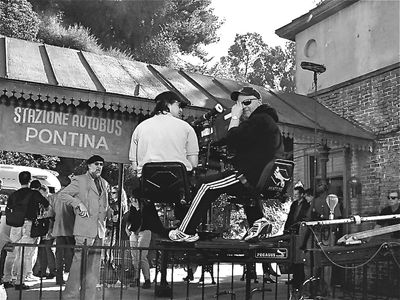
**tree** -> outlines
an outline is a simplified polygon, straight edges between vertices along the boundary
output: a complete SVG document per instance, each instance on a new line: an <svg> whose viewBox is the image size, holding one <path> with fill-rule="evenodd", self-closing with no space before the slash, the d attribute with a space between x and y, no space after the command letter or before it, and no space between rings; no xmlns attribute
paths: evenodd
<svg viewBox="0 0 400 300"><path fill-rule="evenodd" d="M219 62L214 66L210 70L211 75L221 77L232 79L238 81L251 83L256 85L265 86L281 90L293 92L295 87L294 82L294 74L295 60L294 52L295 50L294 43L287 43L285 49L279 46L273 47L269 47L263 40L260 34L256 33L249 33L242 35L236 34L234 44L230 46L227 56L221 57Z"/></svg>
<svg viewBox="0 0 400 300"><path fill-rule="evenodd" d="M286 42L286 48L284 48L283 58L281 61L280 70L282 70L281 76L279 82L281 90L289 92L295 92L295 68L296 64L295 59L296 55L295 48L295 42Z"/></svg>
<svg viewBox="0 0 400 300"><path fill-rule="evenodd" d="M0 151L0 164L7 164L25 166L36 167L46 169L55 169L58 161L59 163L59 158L55 156L42 155L38 155L26 153L7 151Z"/></svg>
<svg viewBox="0 0 400 300"><path fill-rule="evenodd" d="M172 67L178 67L178 62L175 54L179 52L179 46L165 33L160 33L147 41L143 43L137 48L133 50L132 54L136 60L142 61L147 63L160 65Z"/></svg>
<svg viewBox="0 0 400 300"><path fill-rule="evenodd" d="M5 1L0 1L0 34L10 37L18 38L26 40L35 40L39 27L39 19L36 13L32 9L32 5L28 1L24 0L9 0Z"/></svg>
<svg viewBox="0 0 400 300"><path fill-rule="evenodd" d="M166 30L178 44L182 53L200 53L199 48L202 45L207 45L219 41L219 38L216 34L217 30L221 27L222 23L213 13L213 9L209 7L211 3L211 0L172 0L170 5L166 11L165 19L162 23Z"/></svg>
<svg viewBox="0 0 400 300"><path fill-rule="evenodd" d="M40 17L41 20L37 37L41 42L55 46L71 48L79 50L100 53L103 51L100 45L98 45L97 38L90 33L90 30L81 25L75 24L68 27L63 26L62 21L62 15L60 14L55 15L43 14Z"/></svg>
<svg viewBox="0 0 400 300"><path fill-rule="evenodd" d="M249 34L242 35L236 34L235 40L233 45L229 47L228 54L228 61L230 61L231 65L234 69L236 73L240 74L246 79L252 71L252 69L259 59L259 56L266 51L267 45L263 41L261 35L257 33L247 33Z"/></svg>
<svg viewBox="0 0 400 300"><path fill-rule="evenodd" d="M181 52L201 56L201 46L214 42L218 40L216 33L221 24L217 17L213 15L213 10L209 7L211 0L174 0L152 1L88 1L38 0L31 0L36 11L58 12L63 11L65 24L72 25L76 23L90 29L91 33L98 38L98 42L105 48L113 47L131 52L136 59L148 62L154 62L154 53L160 50L157 61L163 61L161 55L170 54L169 58L163 57L168 63L175 62L174 57ZM147 48L152 51L146 52Z"/></svg>
<svg viewBox="0 0 400 300"><path fill-rule="evenodd" d="M39 16L32 10L32 6L27 0L8 0L6 1L0 1L0 34L10 37L23 39L26 40L36 40L37 35L39 28ZM55 169L59 158L55 156L41 155L8 151L0 151L0 164L7 164L27 166L49 169Z"/></svg>
<svg viewBox="0 0 400 300"><path fill-rule="evenodd" d="M329 0L315 0L313 1L316 6L320 6L321 5L325 2Z"/></svg>

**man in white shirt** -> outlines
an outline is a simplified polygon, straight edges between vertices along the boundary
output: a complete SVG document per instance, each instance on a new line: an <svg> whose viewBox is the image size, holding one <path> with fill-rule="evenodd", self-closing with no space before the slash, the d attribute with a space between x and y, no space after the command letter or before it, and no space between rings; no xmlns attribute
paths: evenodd
<svg viewBox="0 0 400 300"><path fill-rule="evenodd" d="M160 94L155 98L156 106L153 112L154 116L140 123L135 129L132 136L129 154L129 158L132 163L133 169L137 171L139 178L141 175L141 171L144 164L150 162L180 162L184 164L189 172L198 165L198 154L199 150L197 137L193 128L186 122L181 119L182 109L185 104L180 99L175 93L168 91Z"/></svg>
<svg viewBox="0 0 400 300"><path fill-rule="evenodd" d="M160 94L155 98L156 104L152 117L139 124L135 129L132 135L129 156L134 171L139 178L141 176L143 165L150 162L183 162L188 172L197 166L199 149L197 136L193 128L186 122L181 119L182 114L182 110L185 105L180 99L178 95L171 91L167 91ZM142 207L141 214L130 217L141 218L139 228L132 229L139 234L130 234L131 246L144 248L149 247L151 238L151 233L154 232L167 237L168 231L164 227L159 218L153 203L149 203ZM145 282L141 288L150 288L150 283L146 249L142 254L142 265Z"/></svg>

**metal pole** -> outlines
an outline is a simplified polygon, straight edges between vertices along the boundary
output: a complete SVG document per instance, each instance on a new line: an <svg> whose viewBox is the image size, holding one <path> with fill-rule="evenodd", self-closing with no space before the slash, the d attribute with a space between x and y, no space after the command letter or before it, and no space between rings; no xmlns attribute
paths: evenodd
<svg viewBox="0 0 400 300"><path fill-rule="evenodd" d="M117 241L117 245L121 245L121 234L122 214L122 200L123 180L123 174L124 172L123 165L124 164L120 163L118 164L119 168L118 181L118 204L119 210L118 221L118 225L116 233Z"/></svg>
<svg viewBox="0 0 400 300"><path fill-rule="evenodd" d="M310 62L306 62L302 61L300 65L302 69L314 72L313 73L313 78L315 95L314 104L314 166L313 164L314 174L312 183L313 189L313 195L315 200L316 197L317 181L317 123L317 106L316 99L318 87L317 84L318 75L326 71L325 66L317 64ZM314 274L314 264L315 264L313 254L310 257L310 262L311 276L315 275ZM314 237L312 234L311 239L311 243L313 246L315 242ZM314 200L311 203L311 211L315 210L314 209Z"/></svg>
<svg viewBox="0 0 400 300"><path fill-rule="evenodd" d="M326 225L345 224L350 223L361 224L359 223L366 222L393 219L400 219L400 214L394 214L390 215L374 216L365 217L361 217L356 215L350 218L341 219L327 220L314 221L304 222L301 223L302 226L307 226Z"/></svg>

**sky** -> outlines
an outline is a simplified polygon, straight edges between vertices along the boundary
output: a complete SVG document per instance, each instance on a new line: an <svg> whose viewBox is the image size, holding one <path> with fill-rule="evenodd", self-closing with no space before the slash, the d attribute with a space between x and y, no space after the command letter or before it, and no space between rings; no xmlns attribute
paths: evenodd
<svg viewBox="0 0 400 300"><path fill-rule="evenodd" d="M217 33L220 38L218 43L206 46L205 50L209 53L209 57L219 58L221 56L227 55L228 49L233 43L236 33L243 34L250 32L256 32L261 34L264 41L270 46L283 46L287 40L280 38L275 34L275 30L289 23L294 19L306 13L310 10L316 7L316 0L212 0L211 8L214 7L214 14L226 21Z"/></svg>

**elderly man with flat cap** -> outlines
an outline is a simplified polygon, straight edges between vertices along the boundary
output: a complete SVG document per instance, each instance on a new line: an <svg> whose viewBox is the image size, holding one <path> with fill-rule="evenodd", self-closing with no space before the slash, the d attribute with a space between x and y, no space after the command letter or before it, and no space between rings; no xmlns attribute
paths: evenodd
<svg viewBox="0 0 400 300"><path fill-rule="evenodd" d="M280 130L277 125L278 117L275 109L263 103L259 92L251 87L244 87L240 91L236 91L231 94L231 99L236 102L231 111L231 119L225 140L229 150L233 150L235 154L233 161L234 170L229 170L219 174L204 177L200 187L190 206L189 210L178 228L169 232L169 238L174 241L193 242L198 239L196 229L211 203L217 199L220 195L225 193L241 197L245 192L245 187L241 180L244 176L252 186L256 186L263 169L274 157L277 152L283 149ZM261 207L246 207L247 218L250 228L244 240L250 240L260 235L267 226L267 221L263 216Z"/></svg>
<svg viewBox="0 0 400 300"><path fill-rule="evenodd" d="M105 234L106 218L110 218L112 214L108 205L108 195L109 185L106 180L101 177L104 161L103 157L96 155L92 155L86 162L88 170L85 174L72 177L71 183L60 192L59 199L68 205L73 206L75 213L75 219L73 232L76 245L101 246ZM96 299L96 285L99 280L100 269L101 249L89 250L87 260L84 299ZM76 248L74 254L69 276L63 296L63 299L80 299L81 282L82 280L81 276L82 248Z"/></svg>

